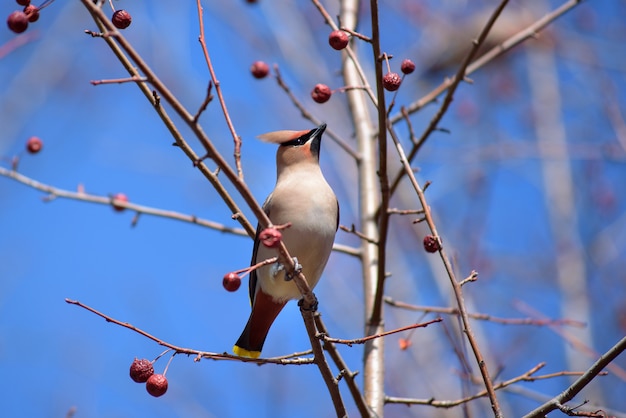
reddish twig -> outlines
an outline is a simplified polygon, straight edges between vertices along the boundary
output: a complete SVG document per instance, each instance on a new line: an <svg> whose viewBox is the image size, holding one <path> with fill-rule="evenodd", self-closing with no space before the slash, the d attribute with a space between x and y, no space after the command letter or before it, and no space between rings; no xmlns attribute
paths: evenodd
<svg viewBox="0 0 626 418"><path fill-rule="evenodd" d="M223 112L224 117L232 136L234 144L234 155L235 163L239 179L243 181L243 172L241 164L241 139L238 135L232 122L221 90L221 85L216 76L206 45L203 18L203 9L200 0L197 0L197 5L199 24L199 40L212 81L215 86L216 93Z"/></svg>
<svg viewBox="0 0 626 418"><path fill-rule="evenodd" d="M90 81L91 85L114 84L120 84L130 82L142 83L148 81L147 77L134 76L129 77L113 79L95 80Z"/></svg>
<svg viewBox="0 0 626 418"><path fill-rule="evenodd" d="M350 228L347 227L343 225L339 225L339 229L340 229L346 232L353 234L362 239L370 243L377 245L378 243L377 241L371 238L366 236L362 233L356 230L355 226L353 223Z"/></svg>
<svg viewBox="0 0 626 418"><path fill-rule="evenodd" d="M431 324L441 322L442 320L441 318L437 318L430 321L419 323L414 324L377 334L367 336L362 338L354 339L344 339L332 338L322 334L318 337L325 341L340 344L344 344L350 346L354 344L363 344L371 340L384 337L390 335L397 333L415 329L418 328L422 328L426 327Z"/></svg>
<svg viewBox="0 0 626 418"><path fill-rule="evenodd" d="M468 316L473 319L487 321L507 325L523 325L546 326L552 325L559 326L585 327L585 324L579 321L567 319L547 319L525 318L503 318L481 313L468 313ZM458 316L460 313L458 308L435 307L429 306L419 306L397 301L389 297L385 297L385 303L394 307L420 312L425 314L432 313Z"/></svg>
<svg viewBox="0 0 626 418"><path fill-rule="evenodd" d="M314 364L315 360L312 358L262 358L254 359L241 357L225 353L215 353L180 347L164 341L126 322L122 322L107 315L93 308L78 301L65 298L66 303L80 307L99 316L109 322L128 329L141 335L155 342L160 345L168 348L178 354L195 355L195 361L199 361L203 358L217 360L236 360L246 362L250 362L258 364L279 364L284 365L291 364L295 365Z"/></svg>

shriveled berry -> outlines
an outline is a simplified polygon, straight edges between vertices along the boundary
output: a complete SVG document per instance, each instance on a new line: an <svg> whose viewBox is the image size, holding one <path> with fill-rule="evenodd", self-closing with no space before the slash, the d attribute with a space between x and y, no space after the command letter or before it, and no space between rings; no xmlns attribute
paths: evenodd
<svg viewBox="0 0 626 418"><path fill-rule="evenodd" d="M42 140L40 138L33 136L27 140L26 147L27 151L32 154L38 153L42 148L43 144Z"/></svg>
<svg viewBox="0 0 626 418"><path fill-rule="evenodd" d="M16 33L21 33L25 31L28 27L28 17L24 12L20 11L14 11L8 16L7 20L7 24L10 30Z"/></svg>
<svg viewBox="0 0 626 418"><path fill-rule="evenodd" d="M124 29L131 25L132 20L131 15L125 10L121 9L114 12L111 20L114 26L119 29Z"/></svg>
<svg viewBox="0 0 626 418"><path fill-rule="evenodd" d="M250 70L253 76L258 79L265 78L269 73L269 65L262 61L256 61L251 65Z"/></svg>
<svg viewBox="0 0 626 418"><path fill-rule="evenodd" d="M391 91L396 91L400 87L402 79L401 78L397 73L393 72L388 72L383 78L383 86L386 90Z"/></svg>
<svg viewBox="0 0 626 418"><path fill-rule="evenodd" d="M150 395L155 397L159 397L165 394L168 388L168 383L167 379L164 375L160 374L152 374L148 379L146 383L146 389Z"/></svg>
<svg viewBox="0 0 626 418"><path fill-rule="evenodd" d="M282 237L282 233L275 228L266 228L260 233L259 238L263 245L269 248L277 248L280 244Z"/></svg>
<svg viewBox="0 0 626 418"><path fill-rule="evenodd" d="M238 290L241 284L241 277L237 274L233 272L226 274L223 279L223 286L226 290L230 292L234 292Z"/></svg>
<svg viewBox="0 0 626 418"><path fill-rule="evenodd" d="M124 211L125 207L118 205L116 205L115 201L122 202L128 202L128 197L123 193L118 193L113 196L113 201L112 205L114 210L120 212Z"/></svg>
<svg viewBox="0 0 626 418"><path fill-rule="evenodd" d="M401 65L401 69L402 73L407 74L411 74L415 69L415 65L410 59L406 59L402 61Z"/></svg>
<svg viewBox="0 0 626 418"><path fill-rule="evenodd" d="M36 22L39 18L39 10L36 6L32 5L27 5L24 9L24 13L26 14L29 21L30 22Z"/></svg>
<svg viewBox="0 0 626 418"><path fill-rule="evenodd" d="M316 84L314 88L311 93L311 96L314 101L318 103L324 103L330 99L332 92L328 86L324 84Z"/></svg>
<svg viewBox="0 0 626 418"><path fill-rule="evenodd" d="M146 359L138 359L136 357L130 367L130 376L132 380L138 383L144 383L154 374L154 370L152 362Z"/></svg>
<svg viewBox="0 0 626 418"><path fill-rule="evenodd" d="M347 46L349 42L349 38L346 32L339 30L335 30L330 33L328 41L331 47L336 50L342 50Z"/></svg>
<svg viewBox="0 0 626 418"><path fill-rule="evenodd" d="M30 0L16 0L17 4L18 4L22 6L26 6L30 5Z"/></svg>
<svg viewBox="0 0 626 418"><path fill-rule="evenodd" d="M441 246L439 240L435 237L431 235L424 236L423 243L425 251L429 252L430 253L434 253L440 250Z"/></svg>

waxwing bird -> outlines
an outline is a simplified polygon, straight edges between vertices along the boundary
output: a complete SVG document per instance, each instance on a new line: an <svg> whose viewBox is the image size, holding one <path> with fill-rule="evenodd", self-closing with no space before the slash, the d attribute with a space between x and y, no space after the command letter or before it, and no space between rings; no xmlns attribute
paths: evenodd
<svg viewBox="0 0 626 418"><path fill-rule="evenodd" d="M320 143L327 124L323 124L309 131L281 131L260 135L260 140L280 144L276 155L277 179L275 187L262 206L274 225L281 225L290 222L291 226L282 231L282 239L292 257L296 258L310 287L313 288L318 282L330 255L339 221L339 206L335 195L323 176L319 164ZM249 283L249 291L252 309L249 319L243 332L234 346L233 350L236 355L254 358L259 357L266 337L273 322L287 302L292 299L300 299L301 295L294 282L285 277L285 272L281 265L277 263L261 267L251 272ZM254 244L251 265L276 256L277 250L260 245L259 235L262 229L258 225Z"/></svg>

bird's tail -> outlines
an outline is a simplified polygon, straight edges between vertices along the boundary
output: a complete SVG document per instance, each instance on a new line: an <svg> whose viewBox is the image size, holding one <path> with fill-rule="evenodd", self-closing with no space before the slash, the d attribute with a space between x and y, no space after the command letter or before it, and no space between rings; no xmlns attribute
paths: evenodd
<svg viewBox="0 0 626 418"><path fill-rule="evenodd" d="M259 357L265 340L271 326L277 316L286 304L286 302L277 303L268 295L259 289L255 297L251 314L244 330L233 348L234 354L242 357L255 358Z"/></svg>

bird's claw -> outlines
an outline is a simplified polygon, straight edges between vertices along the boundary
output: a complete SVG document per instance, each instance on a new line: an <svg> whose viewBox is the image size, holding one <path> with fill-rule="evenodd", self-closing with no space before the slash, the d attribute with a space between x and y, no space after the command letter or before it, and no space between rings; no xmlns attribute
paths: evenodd
<svg viewBox="0 0 626 418"><path fill-rule="evenodd" d="M293 280L294 276L301 272L302 270L302 265L298 263L297 257L293 257L293 261L295 265L293 272L287 272L285 275L285 281L289 281ZM281 266L284 270L284 266L281 265Z"/></svg>
<svg viewBox="0 0 626 418"><path fill-rule="evenodd" d="M313 312L316 312L318 308L318 301L315 295L313 293L313 296L315 299L314 303L310 306L306 307L302 305L304 305L304 299L300 299L298 302L298 306L299 306L301 310Z"/></svg>

